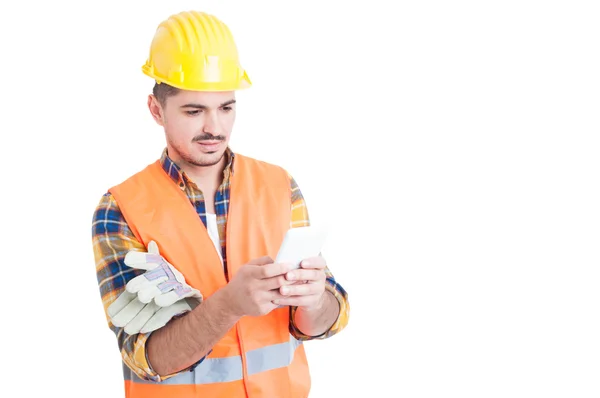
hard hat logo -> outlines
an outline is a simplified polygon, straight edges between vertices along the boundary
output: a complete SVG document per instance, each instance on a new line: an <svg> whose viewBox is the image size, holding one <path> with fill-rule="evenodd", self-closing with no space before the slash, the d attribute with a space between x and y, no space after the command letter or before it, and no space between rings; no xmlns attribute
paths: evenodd
<svg viewBox="0 0 600 398"><path fill-rule="evenodd" d="M252 84L246 72L241 66L236 45L231 32L225 24L214 16L194 10L173 15L159 25L151 44L149 57L142 69L143 73L161 83L165 83L184 90L203 91L230 91L248 88Z"/></svg>

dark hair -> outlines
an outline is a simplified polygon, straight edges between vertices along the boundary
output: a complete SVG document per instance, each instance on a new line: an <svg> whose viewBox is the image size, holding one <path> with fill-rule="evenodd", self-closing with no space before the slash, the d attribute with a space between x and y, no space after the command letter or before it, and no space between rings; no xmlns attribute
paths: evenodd
<svg viewBox="0 0 600 398"><path fill-rule="evenodd" d="M178 88L171 86L165 83L161 83L155 82L153 89L153 94L158 100L160 104L164 107L166 103L167 98L175 95L179 92Z"/></svg>

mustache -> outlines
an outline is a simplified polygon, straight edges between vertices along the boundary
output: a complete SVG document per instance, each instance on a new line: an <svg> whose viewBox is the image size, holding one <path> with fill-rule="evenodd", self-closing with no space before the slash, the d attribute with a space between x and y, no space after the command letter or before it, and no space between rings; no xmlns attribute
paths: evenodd
<svg viewBox="0 0 600 398"><path fill-rule="evenodd" d="M207 133L205 134L199 135L193 138L191 142L206 141L213 140L224 141L225 137L221 135L214 135Z"/></svg>

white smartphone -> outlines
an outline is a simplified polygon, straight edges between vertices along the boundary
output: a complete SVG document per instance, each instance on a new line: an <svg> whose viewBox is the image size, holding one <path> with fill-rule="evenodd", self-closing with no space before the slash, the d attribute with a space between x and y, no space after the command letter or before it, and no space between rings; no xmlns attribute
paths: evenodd
<svg viewBox="0 0 600 398"><path fill-rule="evenodd" d="M319 255L325 243L327 234L325 229L312 226L293 228L288 230L281 245L275 261L278 263L291 263L295 265L295 268L299 268L301 260L311 257L315 257Z"/></svg>

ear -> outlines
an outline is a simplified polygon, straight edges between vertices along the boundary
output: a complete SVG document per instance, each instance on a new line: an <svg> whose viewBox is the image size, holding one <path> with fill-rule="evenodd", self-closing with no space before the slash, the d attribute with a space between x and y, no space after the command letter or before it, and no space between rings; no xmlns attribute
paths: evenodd
<svg viewBox="0 0 600 398"><path fill-rule="evenodd" d="M148 102L147 100L148 107L153 118L157 124L164 127L163 109L158 100L152 93L148 97Z"/></svg>

